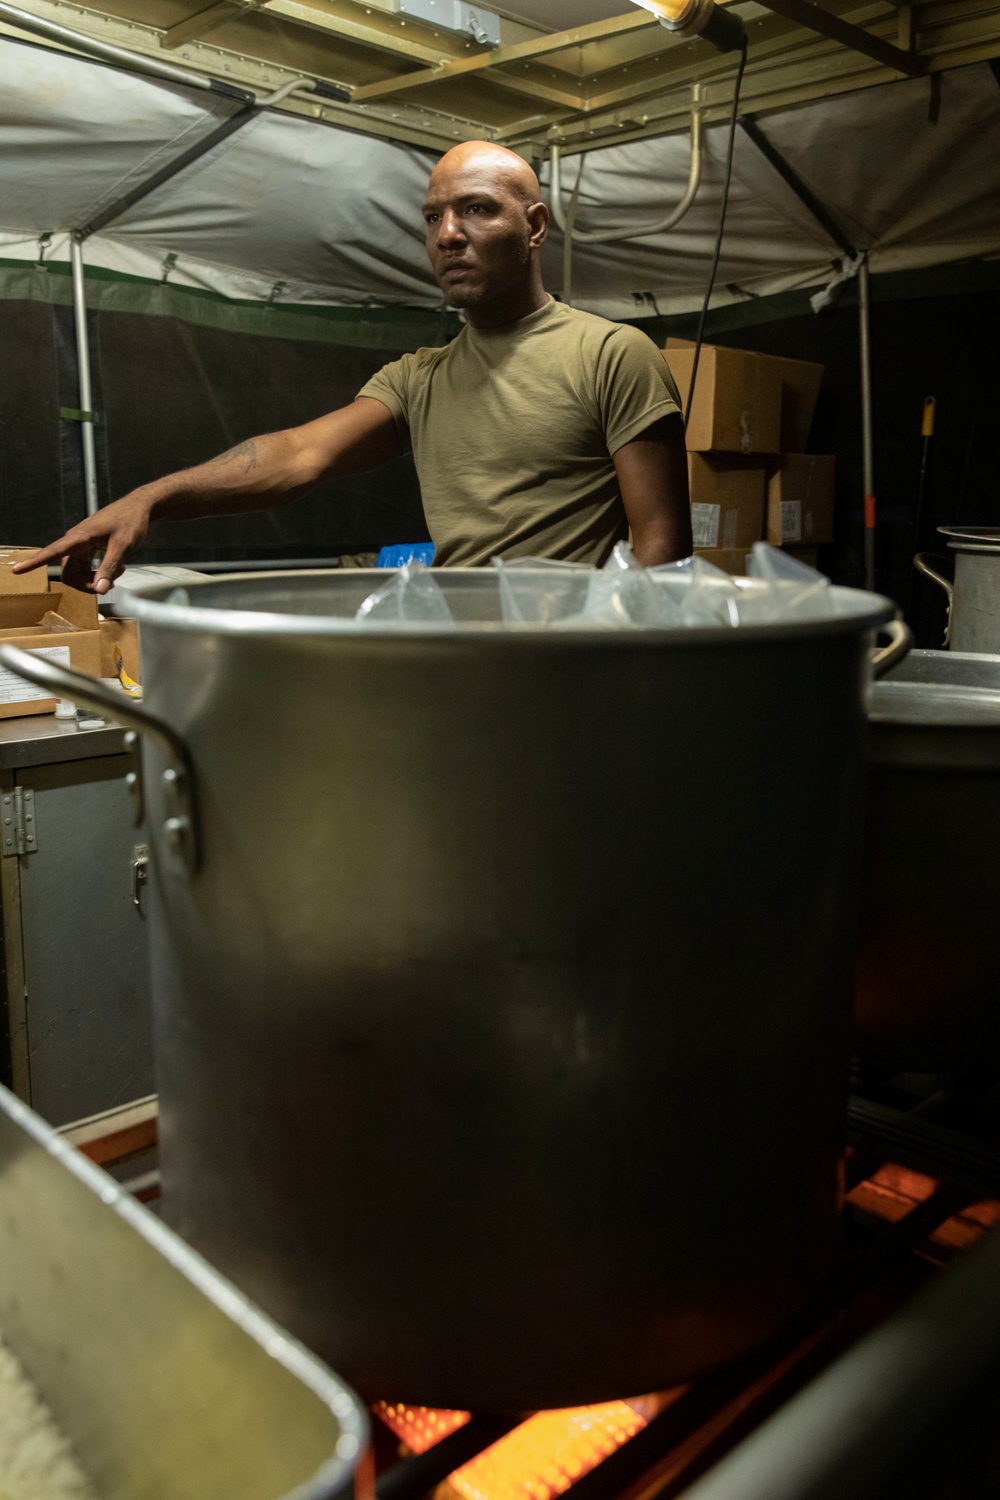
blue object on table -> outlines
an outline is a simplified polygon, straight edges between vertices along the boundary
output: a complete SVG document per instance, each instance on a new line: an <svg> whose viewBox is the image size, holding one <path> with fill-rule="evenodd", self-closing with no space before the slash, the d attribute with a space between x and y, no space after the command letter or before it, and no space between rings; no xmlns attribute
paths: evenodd
<svg viewBox="0 0 1000 1500"><path fill-rule="evenodd" d="M399 544L381 547L376 563L376 568L394 568L401 567L411 562L420 562L430 566L435 554L435 546L431 541L408 544Z"/></svg>

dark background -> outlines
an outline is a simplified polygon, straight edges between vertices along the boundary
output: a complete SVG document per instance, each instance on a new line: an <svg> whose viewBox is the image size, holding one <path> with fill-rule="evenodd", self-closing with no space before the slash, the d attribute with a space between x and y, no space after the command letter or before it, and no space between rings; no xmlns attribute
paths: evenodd
<svg viewBox="0 0 1000 1500"><path fill-rule="evenodd" d="M1000 422L1000 267L973 263L936 272L872 277L872 321L878 586L906 606L922 645L940 645L944 617L943 596L934 585L911 575L924 396L937 398L936 428L930 445L920 547L933 547L940 523L1000 525L1000 497L995 450ZM247 437L309 420L352 399L369 375L400 352L220 331L172 318L96 311L90 314L102 503L166 472L197 463ZM78 406L71 308L8 300L0 316L0 542L10 545L42 544L83 515L79 424L59 417L59 408ZM241 518L158 526L137 561L185 561L336 556L426 538L414 466L404 458L372 474L330 484L283 510ZM850 287L836 307L815 316L804 293L754 301L713 314L707 334L714 342L822 361L826 369L809 448L838 455L836 541L821 549L820 564L836 581L863 581L861 443L857 305ZM660 345L669 331L690 337L694 318L648 319L640 324Z"/></svg>

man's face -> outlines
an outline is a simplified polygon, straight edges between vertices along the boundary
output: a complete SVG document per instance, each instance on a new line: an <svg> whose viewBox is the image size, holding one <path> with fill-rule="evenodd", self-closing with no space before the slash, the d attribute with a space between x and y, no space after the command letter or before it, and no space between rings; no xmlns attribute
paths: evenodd
<svg viewBox="0 0 1000 1500"><path fill-rule="evenodd" d="M424 208L427 252L436 278L448 302L455 307L474 307L499 300L524 284L530 264L533 229L524 197L505 181L503 172L492 169L489 163L474 161L456 168L439 167L431 177Z"/></svg>

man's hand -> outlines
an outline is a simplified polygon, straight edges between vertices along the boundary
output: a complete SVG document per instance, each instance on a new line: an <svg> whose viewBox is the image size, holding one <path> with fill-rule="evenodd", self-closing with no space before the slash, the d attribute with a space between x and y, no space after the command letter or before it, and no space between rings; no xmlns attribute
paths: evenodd
<svg viewBox="0 0 1000 1500"><path fill-rule="evenodd" d="M151 500L143 497L143 491L137 491L91 515L57 540L14 567L16 573L28 572L59 558L63 558L63 578L66 583L78 589L103 595L109 590L126 565L128 557L144 540L150 523ZM95 570L93 566L94 554L101 551L105 554Z"/></svg>
<svg viewBox="0 0 1000 1500"><path fill-rule="evenodd" d="M636 438L620 447L613 456L624 506L632 535L633 552L638 562L646 566L653 566L690 556L692 548L687 462L683 422L679 414L660 418Z"/></svg>

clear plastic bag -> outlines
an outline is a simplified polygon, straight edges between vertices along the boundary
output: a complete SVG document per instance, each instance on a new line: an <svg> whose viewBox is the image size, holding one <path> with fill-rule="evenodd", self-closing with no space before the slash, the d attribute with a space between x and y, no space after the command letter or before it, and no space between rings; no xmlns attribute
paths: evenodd
<svg viewBox="0 0 1000 1500"><path fill-rule="evenodd" d="M424 563L415 561L406 564L362 602L355 614L355 623L383 626L389 624L422 626L433 625L454 627L456 623L445 597L434 576Z"/></svg>
<svg viewBox="0 0 1000 1500"><path fill-rule="evenodd" d="M498 576L502 618L505 623L518 624L550 625L577 614L583 609L594 570L589 565L540 559L517 559L507 562L497 556L491 559Z"/></svg>
<svg viewBox="0 0 1000 1500"><path fill-rule="evenodd" d="M675 580L659 580L636 560L628 543L619 542L602 570L592 571L582 611L559 622L565 628L593 628L616 629L642 627L651 629L680 623L680 596L671 585Z"/></svg>
<svg viewBox="0 0 1000 1500"><path fill-rule="evenodd" d="M747 574L766 585L766 589L746 592L740 612L743 623L763 623L785 619L815 619L833 616L836 612L833 592L828 578L798 559L763 542L753 545Z"/></svg>
<svg viewBox="0 0 1000 1500"><path fill-rule="evenodd" d="M688 576L688 581L680 613L679 623L684 626L716 626L737 627L741 620L739 609L740 589L729 574L709 563L702 556L694 556Z"/></svg>

